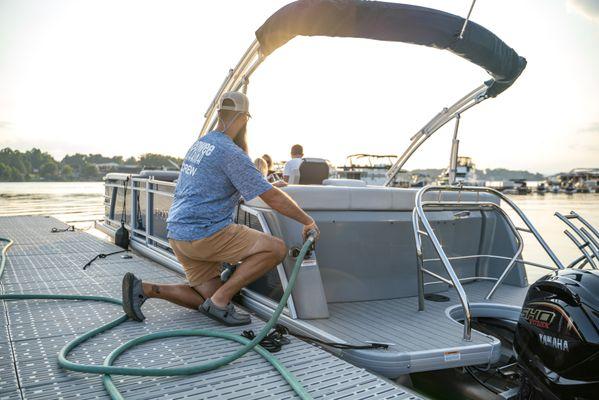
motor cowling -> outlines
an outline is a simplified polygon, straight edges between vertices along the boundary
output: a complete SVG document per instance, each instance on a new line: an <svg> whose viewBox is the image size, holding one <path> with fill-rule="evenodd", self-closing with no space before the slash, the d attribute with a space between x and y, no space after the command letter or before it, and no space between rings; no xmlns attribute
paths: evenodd
<svg viewBox="0 0 599 400"><path fill-rule="evenodd" d="M520 399L574 399L578 400L599 398L599 271L579 270L568 269L557 271L540 279L529 288L518 323L514 343L514 351L522 371L522 386L520 392Z"/></svg>

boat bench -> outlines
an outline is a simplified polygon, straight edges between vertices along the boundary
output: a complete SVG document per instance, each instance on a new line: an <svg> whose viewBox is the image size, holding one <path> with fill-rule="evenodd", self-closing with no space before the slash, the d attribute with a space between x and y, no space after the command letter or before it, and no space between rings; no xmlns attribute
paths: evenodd
<svg viewBox="0 0 599 400"><path fill-rule="evenodd" d="M316 248L316 264L301 270L293 297L298 318L328 318L328 303L382 300L417 296L416 252L411 218L417 189L377 187L349 187L312 185L290 186L283 189L319 224L321 236ZM515 251L515 242L509 240L509 233L504 222L491 212L472 212L466 217L456 218L454 211L431 211L429 219L449 256L485 253L510 255ZM258 197L244 205L261 212L270 232L284 240L288 248L300 247L302 243L300 224L275 212ZM497 277L502 270L496 260L468 259L451 262L459 277L486 276ZM505 283L521 286L525 284L524 272L516 266ZM426 285L427 292L440 292L449 289L445 283ZM287 276L296 260L289 254L283 263ZM432 262L428 269L445 276L441 263ZM425 242L425 255L430 258L437 257L433 249ZM443 193L442 200L457 200L457 193ZM477 201L475 194L462 194L461 201ZM490 195L480 195L480 201L498 201ZM508 240L496 240L504 234ZM512 243L503 249L500 243Z"/></svg>

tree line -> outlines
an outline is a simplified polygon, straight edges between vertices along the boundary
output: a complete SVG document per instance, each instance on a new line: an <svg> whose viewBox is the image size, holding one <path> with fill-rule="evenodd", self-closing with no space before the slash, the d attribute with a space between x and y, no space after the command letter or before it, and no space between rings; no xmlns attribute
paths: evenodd
<svg viewBox="0 0 599 400"><path fill-rule="evenodd" d="M88 181L99 180L106 172L119 171L126 167L131 172L139 171L143 168L152 169L174 169L181 164L183 159L151 153L142 154L139 158L131 157L125 159L121 156L106 157L100 154L84 154L78 153L71 155L67 155L59 162L48 153L36 148L23 152L9 148L2 148L0 152L0 181Z"/></svg>

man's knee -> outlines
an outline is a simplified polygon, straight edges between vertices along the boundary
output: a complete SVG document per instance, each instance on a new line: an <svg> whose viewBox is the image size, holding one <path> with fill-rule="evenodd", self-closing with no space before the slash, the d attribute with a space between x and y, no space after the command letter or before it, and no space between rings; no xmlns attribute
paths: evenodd
<svg viewBox="0 0 599 400"><path fill-rule="evenodd" d="M282 262L286 255L287 251L286 245L285 245L284 241L278 238L274 238L272 239L271 248L271 252L273 253L273 257L276 258L277 264L281 262Z"/></svg>

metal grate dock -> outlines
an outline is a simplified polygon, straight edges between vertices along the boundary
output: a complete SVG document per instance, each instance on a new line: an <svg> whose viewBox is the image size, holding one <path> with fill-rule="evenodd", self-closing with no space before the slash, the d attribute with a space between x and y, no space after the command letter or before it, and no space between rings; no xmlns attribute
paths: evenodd
<svg viewBox="0 0 599 400"><path fill-rule="evenodd" d="M0 301L0 400L62 398L107 399L100 376L65 371L57 365L56 354L69 340L122 314L120 307L102 303L44 300L20 301ZM166 282L182 282L182 276L153 262L135 255L130 259L123 259L118 255L98 260L84 272L81 267L97 253L116 251L118 247L82 232L49 233L52 227L66 227L63 223L51 218L35 216L0 217L0 236L12 238L16 243L9 252L5 273L0 286L2 293L57 293L99 295L120 297L121 276L128 270L145 279ZM186 377L114 377L116 384L127 399L289 399L295 396L287 384L268 363L255 353L251 352L230 365L207 373ZM404 388L347 363L308 343L293 338L277 356L290 371L294 373L315 399L420 399ZM142 334L174 328L214 328L240 333L241 328L224 328L199 313L158 300L149 300L143 308L147 318L144 323L129 321L106 333L93 338L71 353L70 360L101 364L105 356L118 345ZM214 359L230 352L237 344L213 338L176 338L143 344L131 350L117 360L116 365L155 367L172 367ZM264 324L255 315L253 325L242 329L259 330Z"/></svg>

